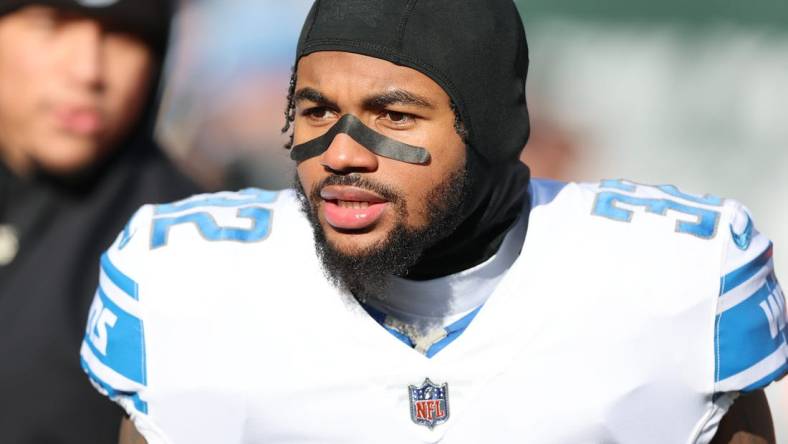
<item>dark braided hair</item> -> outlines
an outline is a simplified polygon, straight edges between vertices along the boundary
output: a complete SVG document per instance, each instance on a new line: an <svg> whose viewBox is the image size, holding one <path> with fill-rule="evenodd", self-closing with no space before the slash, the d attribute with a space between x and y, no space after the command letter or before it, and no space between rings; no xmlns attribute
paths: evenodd
<svg viewBox="0 0 788 444"><path fill-rule="evenodd" d="M297 79L297 75L295 66L291 69L291 74L287 97L287 105L284 113L285 117L285 123L281 131L283 135L291 129L295 116L295 90ZM461 119L456 105L454 101L450 101L450 107L455 117L454 128L456 132L464 143L467 144L468 133ZM287 150L293 147L294 134L290 131L289 139L284 146Z"/></svg>
<svg viewBox="0 0 788 444"><path fill-rule="evenodd" d="M295 66L292 67L287 97L287 103L285 111L285 124L281 131L282 135L289 131L295 118L295 91L297 76ZM290 131L289 139L284 146L287 150L293 147L294 134Z"/></svg>
<svg viewBox="0 0 788 444"><path fill-rule="evenodd" d="M454 115L455 119L454 124L454 128L456 132L463 142L467 145L468 143L468 133L462 121L456 105L454 101L450 101L450 107Z"/></svg>

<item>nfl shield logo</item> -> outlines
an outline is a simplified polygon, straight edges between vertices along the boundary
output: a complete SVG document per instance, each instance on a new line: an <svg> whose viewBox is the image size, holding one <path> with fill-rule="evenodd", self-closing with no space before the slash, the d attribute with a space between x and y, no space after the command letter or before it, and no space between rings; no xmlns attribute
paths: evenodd
<svg viewBox="0 0 788 444"><path fill-rule="evenodd" d="M449 417L449 407L448 384L446 383L440 386L435 384L427 377L420 387L409 385L410 410L412 421L417 424L426 426L431 429L438 425L447 421Z"/></svg>

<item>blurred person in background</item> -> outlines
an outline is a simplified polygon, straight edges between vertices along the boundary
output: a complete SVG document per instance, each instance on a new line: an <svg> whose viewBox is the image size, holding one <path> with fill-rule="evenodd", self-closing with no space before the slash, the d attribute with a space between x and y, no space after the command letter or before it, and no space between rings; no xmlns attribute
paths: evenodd
<svg viewBox="0 0 788 444"><path fill-rule="evenodd" d="M157 0L0 0L0 357L0 443L103 443L117 440L120 411L94 391L86 381L76 357L85 324L87 310L98 282L95 273L86 272L97 268L101 251L111 242L133 210L144 202L173 200L198 191L190 181L179 173L152 139L158 87L167 46L172 10L170 3Z"/></svg>

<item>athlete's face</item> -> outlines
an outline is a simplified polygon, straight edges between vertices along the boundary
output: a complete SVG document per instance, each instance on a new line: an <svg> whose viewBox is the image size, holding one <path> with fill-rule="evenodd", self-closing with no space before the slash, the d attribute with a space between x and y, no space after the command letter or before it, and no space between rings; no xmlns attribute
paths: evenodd
<svg viewBox="0 0 788 444"><path fill-rule="evenodd" d="M101 158L130 128L137 119L148 93L154 59L148 46L135 36L112 29L93 19L49 7L29 6L0 17L0 156L14 170L24 175L36 166L55 174L73 172L89 165Z"/></svg>
<svg viewBox="0 0 788 444"><path fill-rule="evenodd" d="M448 96L438 84L420 72L379 59L346 52L317 52L301 58L297 66L296 101L296 115L294 123L294 144L300 144L321 136L344 114L353 114L369 127L390 138L412 145L426 148L432 157L427 165L412 164L376 155L345 134L338 134L324 153L301 162L297 167L298 177L307 195L327 241L338 252L348 255L374 250L385 243L395 229L422 231L433 219L437 208L443 208L452 197L437 195L436 190L453 189L445 184L462 173L465 163L465 145L454 128L455 116Z"/></svg>

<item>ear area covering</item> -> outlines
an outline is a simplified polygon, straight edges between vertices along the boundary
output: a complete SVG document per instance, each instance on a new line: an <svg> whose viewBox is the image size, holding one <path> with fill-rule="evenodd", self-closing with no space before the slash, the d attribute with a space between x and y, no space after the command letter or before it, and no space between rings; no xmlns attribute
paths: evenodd
<svg viewBox="0 0 788 444"><path fill-rule="evenodd" d="M309 141L292 147L290 157L298 162L320 155L328 149L337 134L343 133L348 135L359 144L377 155L412 164L428 164L431 158L429 152L424 148L410 145L394 140L379 133L366 126L355 115L347 114L339 119L325 134Z"/></svg>

